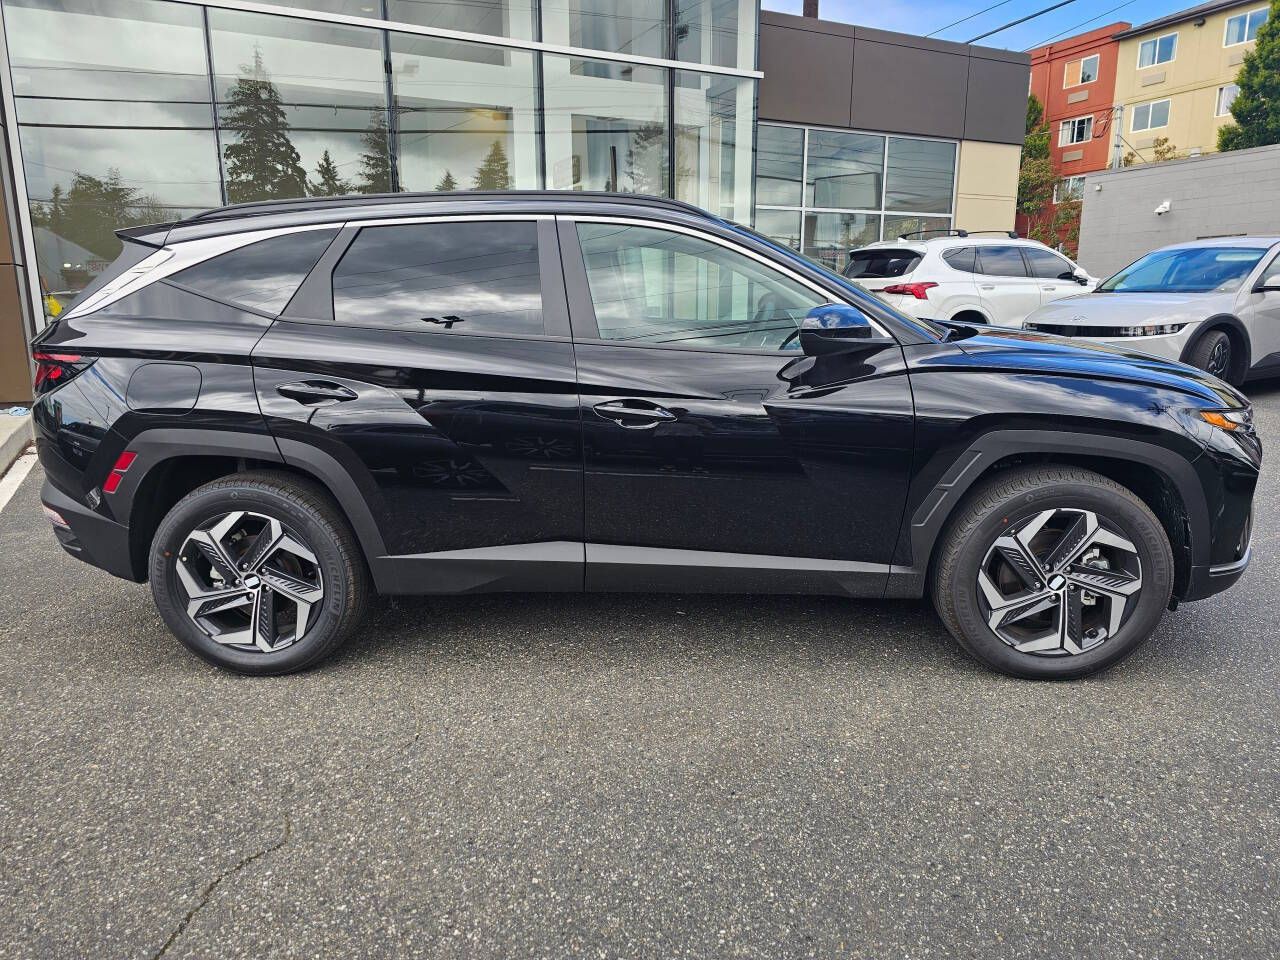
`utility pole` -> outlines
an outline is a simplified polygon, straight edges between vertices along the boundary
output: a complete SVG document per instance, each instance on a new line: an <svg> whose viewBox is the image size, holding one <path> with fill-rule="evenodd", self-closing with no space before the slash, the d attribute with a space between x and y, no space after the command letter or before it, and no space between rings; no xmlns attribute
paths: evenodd
<svg viewBox="0 0 1280 960"><path fill-rule="evenodd" d="M1124 109L1123 105L1116 105L1113 111L1112 124L1114 132L1113 143L1113 152L1111 166L1112 170L1121 168L1123 142L1123 117Z"/></svg>
<svg viewBox="0 0 1280 960"><path fill-rule="evenodd" d="M803 17L818 19L818 0L804 0L803 5Z"/></svg>

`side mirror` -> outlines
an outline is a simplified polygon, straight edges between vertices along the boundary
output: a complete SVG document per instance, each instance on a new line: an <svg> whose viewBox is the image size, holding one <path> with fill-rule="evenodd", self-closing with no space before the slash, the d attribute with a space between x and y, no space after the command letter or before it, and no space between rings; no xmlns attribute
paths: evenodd
<svg viewBox="0 0 1280 960"><path fill-rule="evenodd" d="M1077 283L1083 286L1091 282L1091 277L1086 272L1081 269L1076 269L1074 272L1073 277Z"/></svg>
<svg viewBox="0 0 1280 960"><path fill-rule="evenodd" d="M875 350L896 343L893 338L879 334L867 316L855 307L843 304L828 303L811 310L802 321L799 338L802 351L809 356L814 356Z"/></svg>

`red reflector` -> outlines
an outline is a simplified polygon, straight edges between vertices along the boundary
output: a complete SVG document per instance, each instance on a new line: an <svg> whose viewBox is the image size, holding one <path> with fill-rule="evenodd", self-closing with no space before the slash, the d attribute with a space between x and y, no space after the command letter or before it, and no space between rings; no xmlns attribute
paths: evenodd
<svg viewBox="0 0 1280 960"><path fill-rule="evenodd" d="M110 494L116 492L123 477L123 474L118 472L111 472L102 485L103 492Z"/></svg>
<svg viewBox="0 0 1280 960"><path fill-rule="evenodd" d="M897 284L882 288L881 292L891 294L908 294L917 299L923 300L927 299L927 291L937 286L937 282L919 282L915 283Z"/></svg>
<svg viewBox="0 0 1280 960"><path fill-rule="evenodd" d="M124 451L118 458L113 468L114 471L123 472L128 470L136 458L136 453L131 451Z"/></svg>
<svg viewBox="0 0 1280 960"><path fill-rule="evenodd" d="M42 504L42 508L45 516L54 526L69 528L69 525L61 514L46 505Z"/></svg>
<svg viewBox="0 0 1280 960"><path fill-rule="evenodd" d="M136 458L136 452L126 451L119 455L111 471L102 486L103 492L109 494L116 492L123 478L124 473L129 469Z"/></svg>

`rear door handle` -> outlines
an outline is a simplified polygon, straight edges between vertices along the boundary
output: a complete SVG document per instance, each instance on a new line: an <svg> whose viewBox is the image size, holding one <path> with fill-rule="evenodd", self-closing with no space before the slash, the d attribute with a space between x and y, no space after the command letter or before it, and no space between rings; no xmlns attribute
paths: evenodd
<svg viewBox="0 0 1280 960"><path fill-rule="evenodd" d="M283 383L276 386L276 393L307 406L325 405L355 399L359 396L355 391L334 382L322 380L307 380Z"/></svg>
<svg viewBox="0 0 1280 960"><path fill-rule="evenodd" d="M677 420L677 415L664 407L643 399L622 399L597 404L593 408L597 415L628 429L652 429L660 423Z"/></svg>

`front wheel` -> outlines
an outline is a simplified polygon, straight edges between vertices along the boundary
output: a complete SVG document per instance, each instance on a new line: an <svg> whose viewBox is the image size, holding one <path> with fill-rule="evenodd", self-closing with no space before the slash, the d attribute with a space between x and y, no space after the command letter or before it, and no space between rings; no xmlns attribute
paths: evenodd
<svg viewBox="0 0 1280 960"><path fill-rule="evenodd" d="M1231 377L1235 359L1230 336L1222 330L1211 330L1199 338L1186 355L1186 362L1225 381L1234 383Z"/></svg>
<svg viewBox="0 0 1280 960"><path fill-rule="evenodd" d="M973 655L999 671L1026 678L1072 679L1110 666L1132 652L1152 634L1170 599L1173 576L1172 552L1165 531L1150 509L1131 491L1101 475L1079 468L1047 466L1015 469L995 476L969 497L950 524L933 567L930 589L936 609L950 632Z"/></svg>
<svg viewBox="0 0 1280 960"><path fill-rule="evenodd" d="M152 540L149 577L156 605L167 626L191 651L224 668L248 674L280 674L302 669L324 659L338 648L361 618L368 594L368 576L354 534L334 503L319 486L285 474L254 472L222 477L191 492L166 515Z"/></svg>

